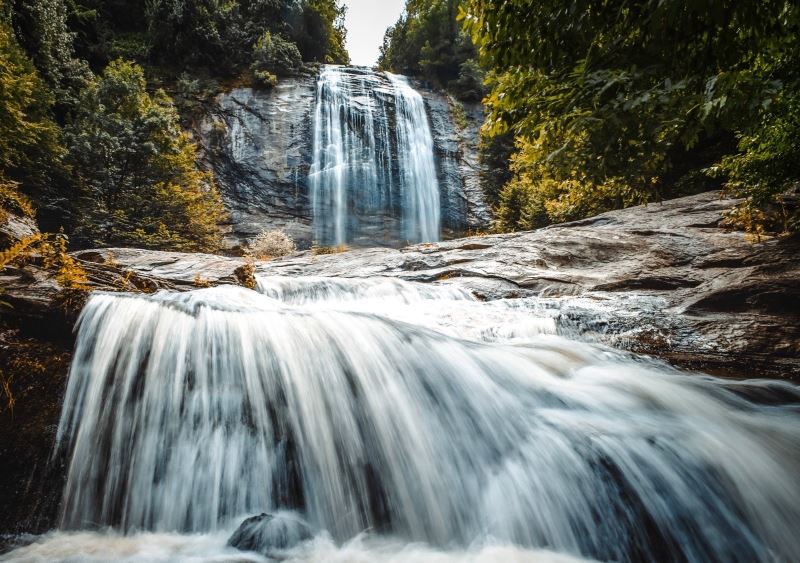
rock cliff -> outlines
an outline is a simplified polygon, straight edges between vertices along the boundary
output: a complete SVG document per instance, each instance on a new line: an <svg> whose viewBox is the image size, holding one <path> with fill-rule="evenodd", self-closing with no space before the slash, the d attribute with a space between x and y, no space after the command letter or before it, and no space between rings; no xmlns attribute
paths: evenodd
<svg viewBox="0 0 800 563"><path fill-rule="evenodd" d="M198 129L206 165L214 171L230 216L225 245L233 248L265 229L282 228L292 235L302 248L308 248L313 240L311 195L308 178L313 156L313 117L316 100L317 72L283 79L271 90L240 88L218 95ZM447 238L462 236L468 231L486 228L491 218L479 181L478 171L477 130L483 119L482 108L477 104L456 107L448 96L417 83L415 87L423 95L433 137L435 161L441 194L443 236Z"/></svg>

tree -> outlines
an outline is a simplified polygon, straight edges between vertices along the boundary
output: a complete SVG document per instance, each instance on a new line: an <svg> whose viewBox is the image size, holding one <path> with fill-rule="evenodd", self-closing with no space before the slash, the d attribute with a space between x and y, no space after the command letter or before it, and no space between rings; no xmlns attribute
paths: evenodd
<svg viewBox="0 0 800 563"><path fill-rule="evenodd" d="M461 29L456 19L458 2L454 0L408 0L404 12L394 26L387 28L378 63L379 68L403 74L421 77L442 88L448 88L462 100L479 101L483 95L483 72L476 60L476 51L468 34Z"/></svg>
<svg viewBox="0 0 800 563"><path fill-rule="evenodd" d="M153 95L147 93L142 67L117 59L82 92L80 108L66 128L70 162L82 196L79 203L80 225L76 233L83 242L95 245L132 245L153 248L195 251L216 249L219 244L219 223L223 215L222 205L211 173L198 170L195 163L196 147L179 127L177 113L170 99L160 90Z"/></svg>
<svg viewBox="0 0 800 563"><path fill-rule="evenodd" d="M266 31L259 39L254 46L252 69L257 79L267 86L274 86L277 81L277 76L286 76L298 70L302 63L301 55L296 45L292 42L285 39L279 35L273 35Z"/></svg>
<svg viewBox="0 0 800 563"><path fill-rule="evenodd" d="M206 66L218 74L234 74L245 69L254 62L251 56L258 41L268 32L273 38L280 36L298 47L303 61L330 63L346 63L350 60L345 49L344 7L335 0L149 0L146 12L152 46L150 52L155 62L174 65Z"/></svg>
<svg viewBox="0 0 800 563"><path fill-rule="evenodd" d="M148 2L124 0L69 0L68 25L75 35L74 43L77 56L87 61L91 68L100 72L110 61L120 57L134 60L140 63L146 63L150 57L151 42L148 32L148 24L146 13Z"/></svg>
<svg viewBox="0 0 800 563"><path fill-rule="evenodd" d="M53 103L53 97L31 61L19 46L11 28L0 19L0 202L4 208L29 214L33 211L18 192L17 186L21 186L28 195L40 198L51 182L51 169L59 164L63 151L60 142L58 128L50 117L50 109Z"/></svg>
<svg viewBox="0 0 800 563"><path fill-rule="evenodd" d="M304 0L299 17L289 21L292 31L289 36L297 45L302 55L304 61L334 64L349 64L349 56L346 49L346 29L344 25L344 19L347 9L337 0Z"/></svg>
<svg viewBox="0 0 800 563"><path fill-rule="evenodd" d="M67 22L68 11L64 0L17 0L10 3L10 18L20 43L27 53L47 84L55 92L56 114L60 119L68 112L76 101L77 93L89 78L88 67L85 62L75 57L73 44L74 34L68 29Z"/></svg>
<svg viewBox="0 0 800 563"><path fill-rule="evenodd" d="M236 70L240 63L242 48L247 42L240 24L239 3L231 0L148 0L146 14L152 46L151 52L156 62L170 64L179 64L200 65L213 67L223 72Z"/></svg>
<svg viewBox="0 0 800 563"><path fill-rule="evenodd" d="M685 2L677 0L616 0L609 2L509 0L501 3L484 0L467 0L460 16L479 48L482 64L490 70L491 93L485 101L489 112L484 131L489 137L510 132L517 137L517 154L509 190L526 190L537 209L544 209L549 222L713 187L715 181L702 172L736 149L735 138L758 122L760 113L796 81L789 68L770 67L765 61L783 59L798 39L798 5L790 0ZM504 224L501 218L501 229L530 228L535 224Z"/></svg>

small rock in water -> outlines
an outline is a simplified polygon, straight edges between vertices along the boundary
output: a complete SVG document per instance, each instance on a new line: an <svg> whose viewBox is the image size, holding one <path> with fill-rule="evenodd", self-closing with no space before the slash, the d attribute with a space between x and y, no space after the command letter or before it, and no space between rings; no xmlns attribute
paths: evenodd
<svg viewBox="0 0 800 563"><path fill-rule="evenodd" d="M245 519L228 540L228 545L243 551L254 551L270 557L276 552L293 548L300 543L310 539L313 535L311 527L299 517L290 513L281 512L274 514L265 513Z"/></svg>

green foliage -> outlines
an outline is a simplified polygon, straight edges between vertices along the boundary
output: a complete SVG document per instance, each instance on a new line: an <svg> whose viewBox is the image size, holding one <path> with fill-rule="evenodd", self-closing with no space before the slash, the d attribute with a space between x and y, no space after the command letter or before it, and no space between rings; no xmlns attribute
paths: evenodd
<svg viewBox="0 0 800 563"><path fill-rule="evenodd" d="M510 158L514 151L514 135L509 132L488 137L482 130L479 140L479 156L481 164L480 181L489 203L493 208L497 207L502 189L511 179L512 175L509 166Z"/></svg>
<svg viewBox="0 0 800 563"><path fill-rule="evenodd" d="M716 162L734 134L744 134L759 120L762 111L797 84L791 64L772 64L797 48L798 6L788 0L687 2L676 0L616 0L606 3L517 0L504 1L468 0L459 15L480 50L481 61L491 71L488 79L493 91L485 100L489 113L483 132L489 137L510 133L517 138L517 152L512 165L514 176L503 195L498 224L502 230L525 228L709 187L709 181L698 172ZM790 153L783 151L776 158L790 162ZM509 209L523 199L526 209Z"/></svg>
<svg viewBox="0 0 800 563"><path fill-rule="evenodd" d="M302 63L301 55L296 45L292 42L285 39L279 35L273 35L267 31L258 39L253 48L253 62L251 67L255 75L267 86L274 86L277 80L275 76L284 76L289 75L297 71Z"/></svg>
<svg viewBox="0 0 800 563"><path fill-rule="evenodd" d="M35 212L32 204L29 199L20 193L18 189L19 183L6 179L0 172L0 222L4 221L6 217L6 213L9 212L25 217L33 217Z"/></svg>
<svg viewBox="0 0 800 563"><path fill-rule="evenodd" d="M88 68L85 62L75 57L73 45L74 34L69 29L67 23L68 12L65 0L9 0L11 22L21 45L32 60L40 75L55 93L60 116L66 113L76 101L76 94L88 78Z"/></svg>
<svg viewBox="0 0 800 563"><path fill-rule="evenodd" d="M386 31L378 64L381 69L424 78L439 87L448 88L460 99L478 101L483 95L483 72L475 59L476 52L468 34L461 30L456 20L458 4L457 0L407 0L405 11L396 24Z"/></svg>
<svg viewBox="0 0 800 563"><path fill-rule="evenodd" d="M485 88L484 84L486 77L486 73L475 58L469 58L460 63L458 76L455 80L451 80L448 85L449 90L460 99L467 101L471 101L476 102L481 100L485 94Z"/></svg>
<svg viewBox="0 0 800 563"><path fill-rule="evenodd" d="M49 111L53 103L53 97L32 63L19 46L10 27L0 20L0 182L3 186L3 199L6 206L24 207L15 186L20 185L28 195L40 195L50 183L49 169L60 160L63 151L59 142L59 129L50 117Z"/></svg>
<svg viewBox="0 0 800 563"><path fill-rule="evenodd" d="M725 157L713 172L723 172L727 180L725 186L728 191L737 196L747 198L730 219L731 223L736 224L760 235L768 231L777 232L794 232L800 230L800 206L798 200L800 189L800 95L796 90L787 93L764 111L757 125L739 138L739 152Z"/></svg>
<svg viewBox="0 0 800 563"><path fill-rule="evenodd" d="M156 61L169 64L180 63L191 65L202 65L220 68L231 68L237 65L238 54L246 42L244 31L239 24L239 3L231 0L150 0L146 5L146 17L148 22L153 55Z"/></svg>
<svg viewBox="0 0 800 563"><path fill-rule="evenodd" d="M161 91L148 95L143 70L136 65L120 60L112 62L101 76L82 91L80 108L66 128L69 156L82 196L79 204L80 222L77 234L85 242L95 245L126 245L183 250L215 250L219 243L218 223L222 216L222 207L211 173L198 171L195 164L196 147L178 126L178 117L170 99Z"/></svg>
<svg viewBox="0 0 800 563"><path fill-rule="evenodd" d="M290 65L292 71L302 61L345 63L349 60L345 49L344 8L335 0L172 0L148 0L145 12L151 46L149 52L155 62L171 65L205 66L220 74L235 74L252 65L259 67L256 71L279 75L290 71L269 69L264 60L264 37L271 37L275 53L270 56L278 66Z"/></svg>
<svg viewBox="0 0 800 563"><path fill-rule="evenodd" d="M346 29L344 25L344 20L346 9L338 0L306 0L298 4L302 7L298 17L292 17L288 20L292 31L286 35L298 45L304 61L334 64L349 64L349 56L346 50Z"/></svg>
<svg viewBox="0 0 800 563"><path fill-rule="evenodd" d="M148 2L144 1L132 2L128 0L69 0L69 28L75 33L74 44L77 56L87 61L93 69L100 70L110 61L120 57L144 63L149 60L151 44L145 12Z"/></svg>

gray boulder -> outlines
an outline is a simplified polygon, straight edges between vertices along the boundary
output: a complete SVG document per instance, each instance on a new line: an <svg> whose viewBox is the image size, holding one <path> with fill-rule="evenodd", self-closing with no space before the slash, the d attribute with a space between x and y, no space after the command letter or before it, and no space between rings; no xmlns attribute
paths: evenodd
<svg viewBox="0 0 800 563"><path fill-rule="evenodd" d="M313 530L307 523L294 513L288 512L280 512L273 514L264 513L245 519L228 540L228 546L244 551L253 551L269 557L273 557L283 551L291 549L313 537Z"/></svg>

